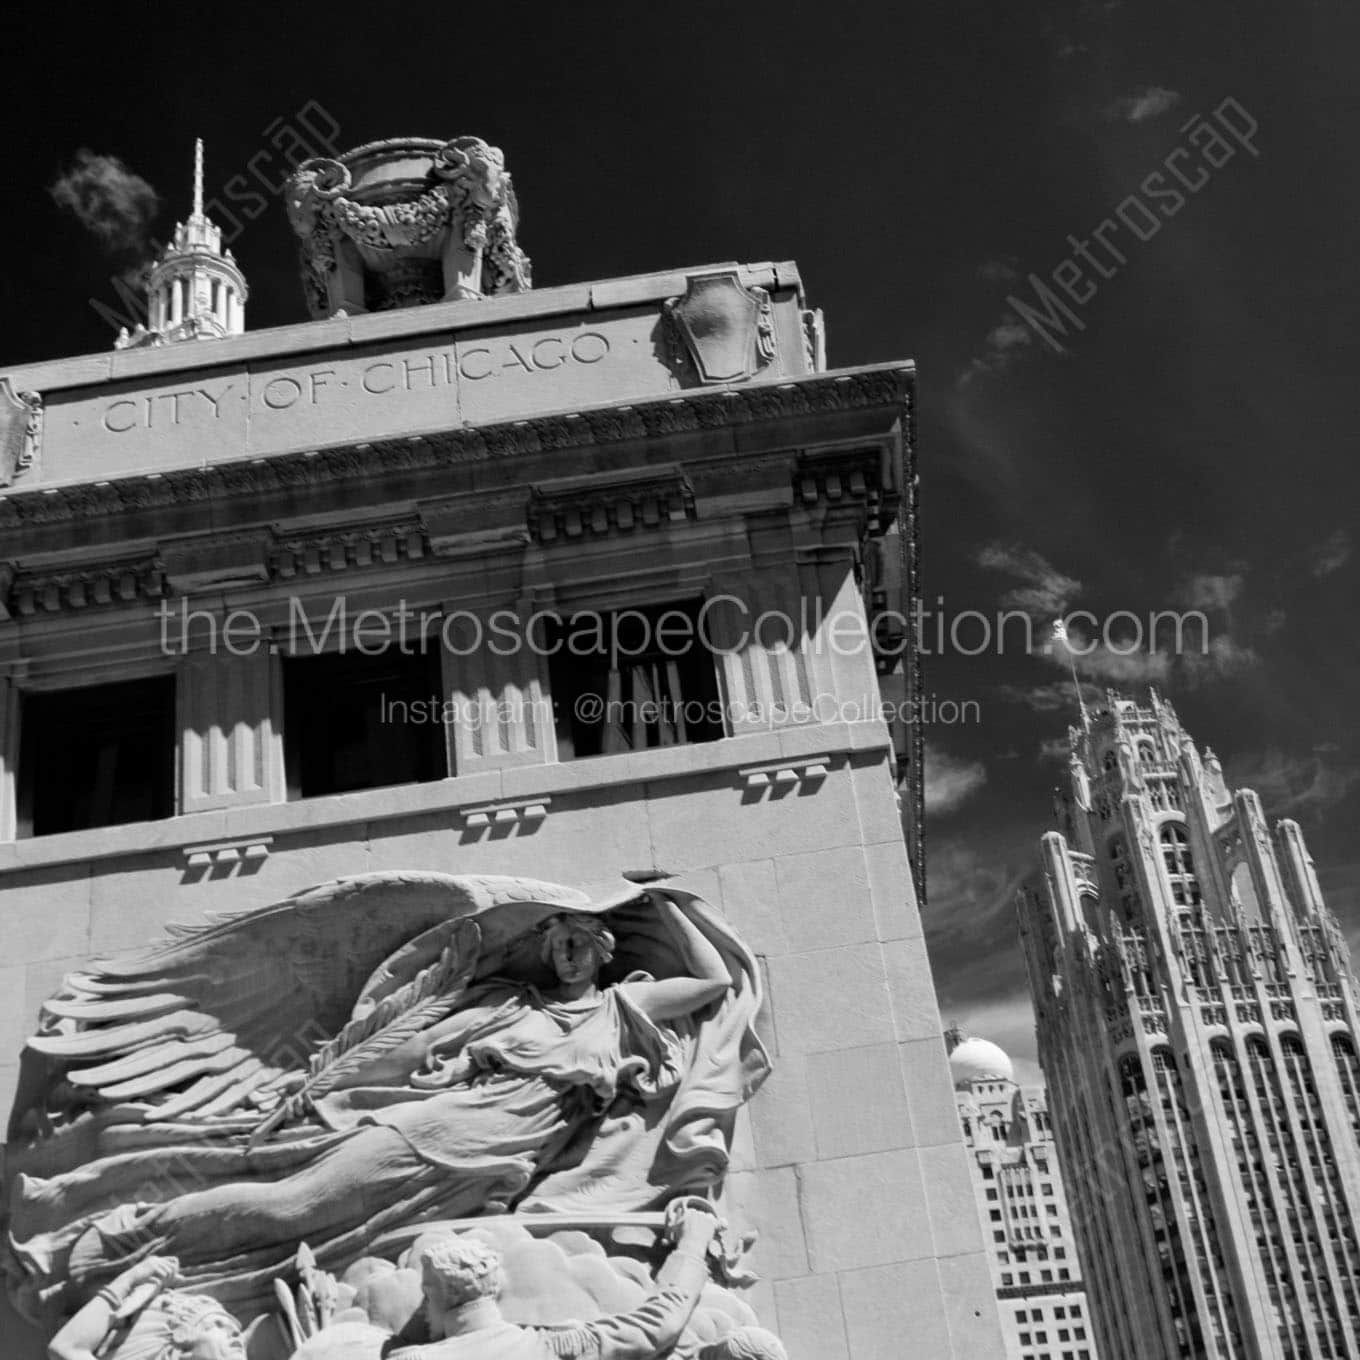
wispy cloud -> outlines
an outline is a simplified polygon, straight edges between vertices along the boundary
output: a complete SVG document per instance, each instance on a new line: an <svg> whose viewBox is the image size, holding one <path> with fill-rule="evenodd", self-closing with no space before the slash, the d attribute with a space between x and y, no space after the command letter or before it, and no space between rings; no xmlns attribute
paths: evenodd
<svg viewBox="0 0 1360 1360"><path fill-rule="evenodd" d="M1205 652L1187 651L1177 658L1179 674L1191 688L1221 681L1239 679L1261 666L1261 658L1253 647L1237 643L1229 634L1224 633L1210 638Z"/></svg>
<svg viewBox="0 0 1360 1360"><path fill-rule="evenodd" d="M1084 684L1094 680L1123 689L1139 690L1150 685L1165 686L1177 683L1196 690L1220 682L1238 681L1261 666L1261 657L1253 647L1237 642L1227 631L1214 632L1201 615L1198 619L1166 620L1155 635L1139 621L1139 631L1121 637L1111 630L1098 638L1080 623L1069 622L1067 639L1052 637L1036 653L1064 670L1074 668ZM1043 691L1036 688L1030 692L1031 706L1042 712ZM1172 649L1164 651L1159 644L1172 640ZM1054 701L1049 707L1062 707Z"/></svg>
<svg viewBox="0 0 1360 1360"><path fill-rule="evenodd" d="M1169 111L1181 102L1181 96L1178 92L1159 86L1145 86L1115 99L1104 108L1104 116L1108 119L1138 124L1152 120Z"/></svg>
<svg viewBox="0 0 1360 1360"><path fill-rule="evenodd" d="M1360 769L1325 759L1323 754L1314 753L1307 756L1295 756L1276 749L1270 749L1231 761L1228 775L1230 784L1256 790L1268 815L1277 816L1323 812L1344 800L1360 782Z"/></svg>
<svg viewBox="0 0 1360 1360"><path fill-rule="evenodd" d="M997 686L995 692L1002 701L1019 705L1033 712L1047 714L1065 711L1075 716L1077 709L1076 693L1070 679L1032 685L1005 684ZM1099 687L1089 684L1082 684L1082 697L1088 705L1094 706L1104 699L1104 693Z"/></svg>
<svg viewBox="0 0 1360 1360"><path fill-rule="evenodd" d="M929 741L925 749L924 776L924 798L927 814L942 815L953 812L982 788L987 781L986 767L980 762L962 759L948 753Z"/></svg>
<svg viewBox="0 0 1360 1360"><path fill-rule="evenodd" d="M1025 844L1018 863L1007 863L1003 851L990 851L985 857L960 837L938 838L931 852L930 873L931 910L926 921L930 957L941 996L991 998L1010 993L1024 984L1024 967L1016 920L1015 901L1019 886L1037 865L1037 832L1033 845Z"/></svg>
<svg viewBox="0 0 1360 1360"><path fill-rule="evenodd" d="M1182 581L1177 591L1177 599L1189 608L1227 611L1241 594L1246 575L1239 571L1230 573L1194 573Z"/></svg>
<svg viewBox="0 0 1360 1360"><path fill-rule="evenodd" d="M1066 668L1075 664L1078 674L1087 679L1100 679L1116 685L1136 688L1165 683L1171 672L1172 658L1168 653L1143 647L1124 649L1127 644L1117 638L1096 641L1087 636L1080 626L1069 624L1068 630L1069 640L1053 638L1041 652L1049 661Z"/></svg>
<svg viewBox="0 0 1360 1360"><path fill-rule="evenodd" d="M1330 575L1345 565L1350 558L1352 551L1352 542L1350 534L1345 529L1338 529L1325 540L1316 546L1310 555L1309 569L1314 577L1319 579Z"/></svg>
<svg viewBox="0 0 1360 1360"><path fill-rule="evenodd" d="M1034 332L1012 314L1006 313L986 335L981 353L970 360L960 373L956 381L957 386L964 387L980 375L999 373L1011 367L1034 343Z"/></svg>
<svg viewBox="0 0 1360 1360"><path fill-rule="evenodd" d="M976 565L1011 576L1018 584L1003 593L1000 602L1004 608L1022 610L1043 621L1048 621L1063 613L1081 590L1081 583L1058 570L1039 553L1023 545L994 542L980 549L975 556Z"/></svg>
<svg viewBox="0 0 1360 1360"><path fill-rule="evenodd" d="M1012 283L1020 277L1017 259L1012 255L985 259L977 268L977 277L982 281Z"/></svg>
<svg viewBox="0 0 1360 1360"><path fill-rule="evenodd" d="M50 194L60 208L70 213L109 253L136 255L150 253L149 229L160 209L160 198L153 186L115 157L94 153L86 147L75 152L74 160L49 187Z"/></svg>

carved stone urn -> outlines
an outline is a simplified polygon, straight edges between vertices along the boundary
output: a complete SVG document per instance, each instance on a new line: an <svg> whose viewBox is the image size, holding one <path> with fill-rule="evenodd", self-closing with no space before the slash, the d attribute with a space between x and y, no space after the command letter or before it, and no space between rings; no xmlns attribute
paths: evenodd
<svg viewBox="0 0 1360 1360"><path fill-rule="evenodd" d="M301 248L303 281L312 314L317 318L523 291L530 286L530 263L515 241L519 212L502 151L468 135L447 141L411 138L369 143L332 158L312 158L300 164L287 184L287 209Z"/></svg>

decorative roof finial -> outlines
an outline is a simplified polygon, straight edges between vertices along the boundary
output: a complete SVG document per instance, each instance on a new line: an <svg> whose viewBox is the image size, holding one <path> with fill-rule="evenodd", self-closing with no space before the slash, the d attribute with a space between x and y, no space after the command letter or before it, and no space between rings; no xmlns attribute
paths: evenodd
<svg viewBox="0 0 1360 1360"><path fill-rule="evenodd" d="M121 332L114 348L157 346L178 341L212 339L241 334L244 329L244 307L248 294L246 281L230 250L223 247L222 232L204 212L203 193L204 160L203 139L195 139L192 214L176 225L171 239L147 275L148 321L131 333Z"/></svg>
<svg viewBox="0 0 1360 1360"><path fill-rule="evenodd" d="M196 138L195 145L194 182L193 193L193 217L200 218L204 217L203 206L203 175L204 155L203 142L202 138Z"/></svg>
<svg viewBox="0 0 1360 1360"><path fill-rule="evenodd" d="M302 245L303 283L314 318L517 293L531 287L529 259L516 243L518 207L503 153L476 137L464 136L447 141L409 138L370 143L335 156L312 158L299 164L287 183L286 200L290 221Z"/></svg>

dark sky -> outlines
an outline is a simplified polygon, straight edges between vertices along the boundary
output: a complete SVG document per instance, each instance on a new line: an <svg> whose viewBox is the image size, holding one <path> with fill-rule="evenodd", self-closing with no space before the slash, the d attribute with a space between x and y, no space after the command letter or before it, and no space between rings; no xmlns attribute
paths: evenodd
<svg viewBox="0 0 1360 1360"><path fill-rule="evenodd" d="M826 309L832 365L912 357L919 361L926 590L947 616L1023 604L1042 625L1058 610L1202 610L1210 622L1208 655L1099 649L1082 663L1084 679L1138 691L1155 682L1233 776L1258 786L1270 812L1302 821L1334 908L1360 936L1360 762L1353 527L1357 482L1360 173L1360 5L1250 3L829 4L577 3L407 7L159 6L44 10L45 30L6 33L7 205L0 301L7 363L106 349L121 268L47 191L80 148L119 158L161 194L160 238L188 208L192 138L207 139L209 199L235 174L279 185L283 162L270 141L303 110L343 148L380 137L478 135L505 149L521 200L522 234L539 286L725 260L797 259L813 304ZM1028 1057L1033 1051L1010 900L1046 821L1072 689L1055 659L1028 655L1017 630L983 656L932 659L928 686L941 698L976 700L980 721L932 727L930 940L944 1012ZM305 320L287 223L276 195L232 241L252 286L251 327ZM1104 275L1085 264L1058 354L1006 299L1028 300L1106 220ZM1216 111L1249 131L1224 154L1203 139ZM1195 191L1169 198L1168 159L1178 153ZM1129 619L1101 636L1128 646Z"/></svg>

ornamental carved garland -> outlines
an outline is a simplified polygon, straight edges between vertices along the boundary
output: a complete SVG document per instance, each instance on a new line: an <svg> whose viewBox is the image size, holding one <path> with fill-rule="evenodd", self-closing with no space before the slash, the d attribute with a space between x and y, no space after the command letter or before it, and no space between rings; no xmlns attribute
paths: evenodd
<svg viewBox="0 0 1360 1360"><path fill-rule="evenodd" d="M502 152L471 136L450 140L435 153L429 176L437 182L408 200L381 204L360 203L347 195L353 183L349 167L339 160L318 157L300 165L289 185L288 213L301 242L305 287L313 310L322 315L328 308L327 278L336 268L336 244L342 237L366 251L382 254L406 251L426 245L445 229L459 230L465 248L482 254L481 291L485 296L519 292L531 287L531 262L515 241L519 210Z"/></svg>

